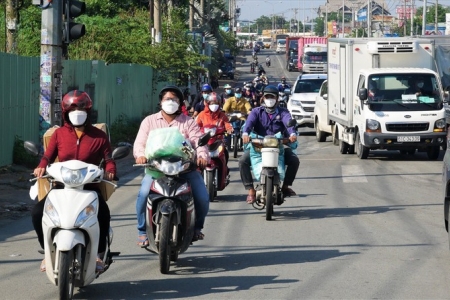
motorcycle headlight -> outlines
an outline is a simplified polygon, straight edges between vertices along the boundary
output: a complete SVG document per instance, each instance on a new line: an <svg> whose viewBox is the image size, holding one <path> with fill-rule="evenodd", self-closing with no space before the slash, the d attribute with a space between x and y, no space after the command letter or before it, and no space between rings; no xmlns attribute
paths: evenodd
<svg viewBox="0 0 450 300"><path fill-rule="evenodd" d="M61 172L62 178L65 184L72 185L77 185L81 184L84 180L86 176L87 172L87 168L85 168L74 170L65 167L61 167Z"/></svg>
<svg viewBox="0 0 450 300"><path fill-rule="evenodd" d="M170 176L179 174L179 173L188 169L190 164L187 162L183 164L181 160L176 162L170 162L162 159L161 163L155 163L155 166L157 169L165 174Z"/></svg>
<svg viewBox="0 0 450 300"><path fill-rule="evenodd" d="M212 151L210 151L210 155L211 159L213 157L218 157L220 152L222 151L223 147L221 144L216 150Z"/></svg>
<svg viewBox="0 0 450 300"><path fill-rule="evenodd" d="M49 217L53 223L56 227L60 227L61 225L59 215L55 208L50 200L47 199L45 204L44 211Z"/></svg>
<svg viewBox="0 0 450 300"><path fill-rule="evenodd" d="M435 130L438 129L440 129L437 131L443 131L442 128L443 130L446 126L446 122L445 118L441 119L440 119L435 122L435 127L434 125Z"/></svg>
<svg viewBox="0 0 450 300"><path fill-rule="evenodd" d="M275 148L278 147L279 143L278 139L276 137L272 136L265 136L263 140L263 147Z"/></svg>
<svg viewBox="0 0 450 300"><path fill-rule="evenodd" d="M206 133L210 132L210 135L211 137L215 135L216 131L216 128L214 127L210 127L212 128L204 128L204 132Z"/></svg>
<svg viewBox="0 0 450 300"><path fill-rule="evenodd" d="M370 119L369 118L366 122L367 129L369 129L371 131L377 131L381 130L380 123L378 121Z"/></svg>
<svg viewBox="0 0 450 300"><path fill-rule="evenodd" d="M301 107L302 105L301 106L301 101L295 100L291 100L292 105L299 106Z"/></svg>
<svg viewBox="0 0 450 300"><path fill-rule="evenodd" d="M78 216L74 225L74 227L79 227L83 225L86 220L97 213L98 205L98 201L97 199L93 201L82 210Z"/></svg>

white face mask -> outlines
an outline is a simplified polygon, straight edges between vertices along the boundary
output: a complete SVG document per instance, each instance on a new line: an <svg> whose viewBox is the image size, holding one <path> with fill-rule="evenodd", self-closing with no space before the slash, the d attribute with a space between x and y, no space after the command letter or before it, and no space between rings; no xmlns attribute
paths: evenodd
<svg viewBox="0 0 450 300"><path fill-rule="evenodd" d="M176 101L171 100L167 100L162 102L162 110L166 113L170 115L171 115L177 112L178 111L179 105Z"/></svg>
<svg viewBox="0 0 450 300"><path fill-rule="evenodd" d="M420 88L422 88L424 85L424 83L422 82L420 82L416 85Z"/></svg>
<svg viewBox="0 0 450 300"><path fill-rule="evenodd" d="M85 111L74 110L76 111L69 112L68 117L69 115L69 119L73 126L79 126L83 125L86 121L87 117L87 112Z"/></svg>
<svg viewBox="0 0 450 300"><path fill-rule="evenodd" d="M264 103L266 104L266 107L270 108L274 107L276 103L276 99L264 99Z"/></svg>
<svg viewBox="0 0 450 300"><path fill-rule="evenodd" d="M218 104L211 104L213 105L209 105L209 108L212 112L216 112L218 110L219 106Z"/></svg>

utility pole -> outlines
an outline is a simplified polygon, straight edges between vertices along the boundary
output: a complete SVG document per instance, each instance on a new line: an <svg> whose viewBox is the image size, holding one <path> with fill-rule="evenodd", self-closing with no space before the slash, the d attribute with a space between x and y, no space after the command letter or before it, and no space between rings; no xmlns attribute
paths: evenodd
<svg viewBox="0 0 450 300"><path fill-rule="evenodd" d="M204 24L204 20L205 4L205 0L200 0L200 25L203 26ZM233 15L234 13L234 8L233 10Z"/></svg>
<svg viewBox="0 0 450 300"><path fill-rule="evenodd" d="M438 0L436 0L435 7L435 35L438 35Z"/></svg>
<svg viewBox="0 0 450 300"><path fill-rule="evenodd" d="M16 33L18 22L18 0L6 0L6 48L6 53L17 53Z"/></svg>
<svg viewBox="0 0 450 300"><path fill-rule="evenodd" d="M154 34L155 40L154 38L155 43L161 43L162 38L161 25L161 0L154 0L154 20L155 36Z"/></svg>
<svg viewBox="0 0 450 300"><path fill-rule="evenodd" d="M42 118L40 125L40 131L42 134L50 127L54 125L62 125L61 113L61 109L60 105L62 96L61 82L62 76L62 40L63 24L62 20L63 12L63 1L54 1L44 0L42 5L41 28L41 47L40 70L40 104L39 113Z"/></svg>
<svg viewBox="0 0 450 300"><path fill-rule="evenodd" d="M154 2L153 0L149 0L149 31L151 38L151 42L153 45L154 41L154 6Z"/></svg>
<svg viewBox="0 0 450 300"><path fill-rule="evenodd" d="M190 32L193 32L194 24L194 0L190 0L189 3L189 28Z"/></svg>

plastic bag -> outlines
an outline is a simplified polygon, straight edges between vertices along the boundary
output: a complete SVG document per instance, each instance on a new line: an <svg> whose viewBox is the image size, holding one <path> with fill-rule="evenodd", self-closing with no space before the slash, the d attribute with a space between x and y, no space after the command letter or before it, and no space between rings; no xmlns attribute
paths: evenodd
<svg viewBox="0 0 450 300"><path fill-rule="evenodd" d="M160 128L150 131L147 141L145 151L145 156L148 160L168 156L178 156L186 159L189 157L182 151L183 143L185 140L190 147L191 143L183 136L177 127L167 127L165 128ZM152 176L153 178L157 179L165 175L161 172L154 170L145 169L145 173Z"/></svg>

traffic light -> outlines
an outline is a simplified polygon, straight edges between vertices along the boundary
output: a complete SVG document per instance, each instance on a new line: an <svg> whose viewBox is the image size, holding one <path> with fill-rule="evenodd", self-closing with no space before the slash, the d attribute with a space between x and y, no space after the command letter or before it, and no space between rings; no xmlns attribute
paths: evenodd
<svg viewBox="0 0 450 300"><path fill-rule="evenodd" d="M63 42L67 44L76 40L80 38L85 35L85 24L75 23L74 19L85 13L86 7L85 2L74 0L64 0L64 17L63 38Z"/></svg>

